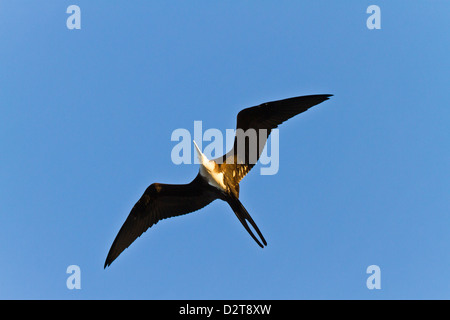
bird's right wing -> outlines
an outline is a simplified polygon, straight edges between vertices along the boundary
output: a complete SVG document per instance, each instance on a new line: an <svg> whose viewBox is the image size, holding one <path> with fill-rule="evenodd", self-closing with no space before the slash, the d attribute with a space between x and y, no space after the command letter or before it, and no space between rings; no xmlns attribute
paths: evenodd
<svg viewBox="0 0 450 320"><path fill-rule="evenodd" d="M329 99L332 95L328 94L314 95L302 96L264 103L259 105L241 110L237 116L236 135L233 148L225 155L213 160L221 164L221 170L225 172L227 177L233 177L234 180L232 184L238 184L242 179L253 167L259 159L272 129L276 128L285 121L295 116L324 101ZM253 130L256 138L253 144L250 143L252 134L249 134L249 129Z"/></svg>
<svg viewBox="0 0 450 320"><path fill-rule="evenodd" d="M105 262L105 268L111 264L120 254L149 228L160 220L189 213L201 209L217 198L214 195L207 192L208 189L200 187L201 181L198 176L191 183L183 185L172 185L155 183L149 186L139 200L134 206L131 211L116 237L111 247Z"/></svg>

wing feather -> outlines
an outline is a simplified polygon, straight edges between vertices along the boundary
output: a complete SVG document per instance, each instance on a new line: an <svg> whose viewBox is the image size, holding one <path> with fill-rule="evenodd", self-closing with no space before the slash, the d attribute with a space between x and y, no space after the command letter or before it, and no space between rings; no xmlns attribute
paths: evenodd
<svg viewBox="0 0 450 320"><path fill-rule="evenodd" d="M203 208L217 198L209 189L201 186L202 182L198 175L190 184L180 185L172 185L155 183L149 186L139 200L134 206L123 225L119 231L111 247L105 262L105 268L111 264L115 259L139 237L149 228L161 220L189 213Z"/></svg>
<svg viewBox="0 0 450 320"><path fill-rule="evenodd" d="M280 124L289 119L328 99L331 95L315 95L303 96L264 103L260 105L244 109L239 112L237 118L236 135L233 147L227 154L214 160L219 163L220 169L227 173L230 185L237 185L253 167L259 159L272 129L277 128ZM256 141L252 141L249 129L255 130L256 134ZM242 141L246 141L244 146L238 146Z"/></svg>

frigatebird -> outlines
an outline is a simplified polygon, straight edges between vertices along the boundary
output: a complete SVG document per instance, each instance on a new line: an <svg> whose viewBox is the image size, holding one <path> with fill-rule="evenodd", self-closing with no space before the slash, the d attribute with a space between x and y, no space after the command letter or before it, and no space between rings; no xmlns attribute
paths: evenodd
<svg viewBox="0 0 450 320"><path fill-rule="evenodd" d="M198 174L190 183L177 185L154 183L149 186L139 200L133 207L125 222L119 231L112 245L105 261L104 268L108 266L129 246L149 228L160 220L185 214L196 211L219 199L228 203L243 226L261 248L268 244L255 223L239 199L239 183L253 167L259 159L271 130L278 127L281 123L328 99L331 95L327 94L303 96L269 102L241 110L237 116L237 123L234 144L231 150L221 157L210 160L203 154L194 141L195 148L200 162L200 168ZM257 140L251 142L248 134L249 130L254 130ZM261 241L255 236L248 225L247 220L258 235ZM244 141L244 147L239 146Z"/></svg>

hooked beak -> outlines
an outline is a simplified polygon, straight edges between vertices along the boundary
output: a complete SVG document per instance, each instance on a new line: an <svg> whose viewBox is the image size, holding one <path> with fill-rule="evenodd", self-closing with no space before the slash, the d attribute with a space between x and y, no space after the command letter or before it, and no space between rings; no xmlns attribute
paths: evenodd
<svg viewBox="0 0 450 320"><path fill-rule="evenodd" d="M195 146L197 153L198 158L201 163L202 161L202 159L203 155L201 151L197 145L194 139L193 142Z"/></svg>

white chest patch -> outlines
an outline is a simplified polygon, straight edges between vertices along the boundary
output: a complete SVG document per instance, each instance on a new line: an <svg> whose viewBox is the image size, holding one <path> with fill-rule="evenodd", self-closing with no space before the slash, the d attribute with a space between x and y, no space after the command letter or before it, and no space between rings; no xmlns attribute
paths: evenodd
<svg viewBox="0 0 450 320"><path fill-rule="evenodd" d="M202 164L200 167L200 173L207 181L210 185L215 187L221 190L226 191L227 189L224 183L224 176L222 172L216 173L218 172L214 172L214 171L210 173Z"/></svg>

